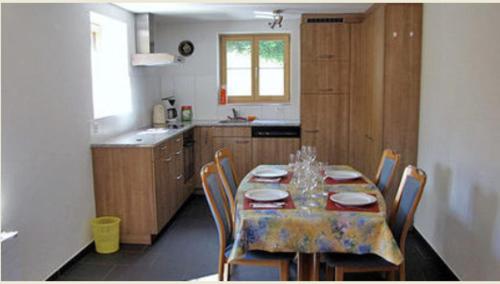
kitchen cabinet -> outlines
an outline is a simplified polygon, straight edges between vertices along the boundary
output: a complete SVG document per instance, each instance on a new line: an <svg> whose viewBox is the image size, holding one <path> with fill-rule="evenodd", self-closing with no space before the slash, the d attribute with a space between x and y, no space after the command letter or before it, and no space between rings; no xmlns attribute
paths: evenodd
<svg viewBox="0 0 500 284"><path fill-rule="evenodd" d="M191 193L191 189L185 187L183 178L183 142L182 135L177 135L155 147L96 147L92 148L95 199L97 216L111 215L121 218L120 231L120 238L122 243L151 244L152 236L159 233Z"/></svg>
<svg viewBox="0 0 500 284"><path fill-rule="evenodd" d="M327 94L347 94L349 91L350 76L349 71L350 64L348 60L303 60L301 67L304 72L301 77L302 95Z"/></svg>
<svg viewBox="0 0 500 284"><path fill-rule="evenodd" d="M194 129L195 143L195 158L194 183L196 188L202 188L201 182L200 173L202 167L206 164L214 160L214 153L212 142L212 137L213 127L197 127Z"/></svg>
<svg viewBox="0 0 500 284"><path fill-rule="evenodd" d="M352 73L353 83L351 87L350 104L349 163L369 177L374 177L377 171L383 148L382 144L384 87L383 81L384 73L384 60L383 56L385 43L384 36L384 9L376 9L361 23L352 25L351 29L352 67Z"/></svg>
<svg viewBox="0 0 500 284"><path fill-rule="evenodd" d="M350 68L351 50L350 43L351 23L335 22L315 21L314 15L303 17L301 28L301 121L302 125L301 134L301 145L315 146L317 150L319 160L332 164L344 164L348 162L349 130L349 112L350 76L351 72ZM323 14L321 17L333 19L342 19L342 15L333 15L329 17Z"/></svg>
<svg viewBox="0 0 500 284"><path fill-rule="evenodd" d="M301 26L301 59L305 61L316 60L349 60L350 56L350 46L349 42L350 36L350 25L339 23L335 24L327 23L303 23Z"/></svg>
<svg viewBox="0 0 500 284"><path fill-rule="evenodd" d="M234 163L235 169L239 179L242 179L245 175L251 171L253 167L252 160L252 152L251 137L214 137L213 140L214 150L216 151L222 148L226 148L230 149L233 154L234 158Z"/></svg>
<svg viewBox="0 0 500 284"><path fill-rule="evenodd" d="M300 138L252 138L252 162L254 166L265 164L289 164L289 157L291 153L295 153L300 147Z"/></svg>
<svg viewBox="0 0 500 284"><path fill-rule="evenodd" d="M363 23L352 25L351 43L352 67L352 78L350 108L350 163L370 176L374 176L383 150L389 148L401 154L401 160L396 170L395 181L386 192L386 199L390 201L394 199L399 180L405 167L410 164L416 165L417 159L418 128L419 112L421 47L422 19L422 4L376 4L367 14ZM387 202L389 207L393 202Z"/></svg>
<svg viewBox="0 0 500 284"><path fill-rule="evenodd" d="M311 95L302 97L301 106L301 121L302 125L301 130L301 141L302 145L316 146L318 159L329 164L346 164L348 160L348 95L333 96L327 95Z"/></svg>

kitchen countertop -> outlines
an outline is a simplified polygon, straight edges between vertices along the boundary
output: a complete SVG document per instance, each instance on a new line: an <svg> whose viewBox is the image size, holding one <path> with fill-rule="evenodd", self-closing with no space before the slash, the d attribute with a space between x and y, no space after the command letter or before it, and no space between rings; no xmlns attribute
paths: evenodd
<svg viewBox="0 0 500 284"><path fill-rule="evenodd" d="M252 122L229 122L223 123L218 120L195 120L191 122L183 122L183 127L177 129L157 128L143 128L126 133L101 142L92 143L91 148L110 147L153 147L163 142L168 139L185 132L197 126L202 126L207 127L211 126L224 127L240 127L263 126L300 126L300 121L296 120L256 120Z"/></svg>

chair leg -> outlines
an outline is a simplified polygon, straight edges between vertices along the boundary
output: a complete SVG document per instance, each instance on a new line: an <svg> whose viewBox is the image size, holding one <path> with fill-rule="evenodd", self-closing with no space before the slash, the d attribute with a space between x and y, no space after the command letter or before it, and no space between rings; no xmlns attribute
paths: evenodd
<svg viewBox="0 0 500 284"><path fill-rule="evenodd" d="M289 261L287 260L285 261L281 261L280 266L280 281L288 281L289 277Z"/></svg>
<svg viewBox="0 0 500 284"><path fill-rule="evenodd" d="M403 264L402 262L399 268L399 281L406 281L405 272L405 263L403 260Z"/></svg>
<svg viewBox="0 0 500 284"><path fill-rule="evenodd" d="M335 268L332 266L326 265L326 271L325 275L326 281L334 281Z"/></svg>
<svg viewBox="0 0 500 284"><path fill-rule="evenodd" d="M387 273L388 277L387 275L387 280L391 281L395 281L396 277L396 273L395 271L391 271Z"/></svg>
<svg viewBox="0 0 500 284"><path fill-rule="evenodd" d="M336 265L335 270L335 281L343 281L344 279L344 274L343 267L337 267Z"/></svg>
<svg viewBox="0 0 500 284"><path fill-rule="evenodd" d="M227 272L226 270L227 276L227 281L230 281L231 277L232 269L233 268L231 264L228 263L227 266Z"/></svg>
<svg viewBox="0 0 500 284"><path fill-rule="evenodd" d="M219 259L218 274L218 281L224 281L224 274L225 262L223 258L221 258Z"/></svg>
<svg viewBox="0 0 500 284"><path fill-rule="evenodd" d="M226 263L224 265L224 275L223 279L225 279L222 281L230 281L231 265L232 264Z"/></svg>

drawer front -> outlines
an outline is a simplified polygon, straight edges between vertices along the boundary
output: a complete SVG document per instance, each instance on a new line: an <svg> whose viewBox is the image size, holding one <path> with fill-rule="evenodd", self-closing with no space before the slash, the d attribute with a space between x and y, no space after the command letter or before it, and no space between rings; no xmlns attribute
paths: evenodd
<svg viewBox="0 0 500 284"><path fill-rule="evenodd" d="M169 145L169 141L164 141L159 145L155 147L155 159L166 159L169 154L168 149L170 148Z"/></svg>
<svg viewBox="0 0 500 284"><path fill-rule="evenodd" d="M182 151L183 147L183 139L182 135L178 135L178 136L173 137L163 142L155 148L155 159L165 159L167 156L172 155L180 151Z"/></svg>
<svg viewBox="0 0 500 284"><path fill-rule="evenodd" d="M179 152L177 151L182 150L183 146L183 138L182 134L179 135L174 137L170 139L169 140L170 146L169 144L171 150L170 153Z"/></svg>
<svg viewBox="0 0 500 284"><path fill-rule="evenodd" d="M212 135L215 137L251 137L251 128L249 127L214 127L212 130Z"/></svg>

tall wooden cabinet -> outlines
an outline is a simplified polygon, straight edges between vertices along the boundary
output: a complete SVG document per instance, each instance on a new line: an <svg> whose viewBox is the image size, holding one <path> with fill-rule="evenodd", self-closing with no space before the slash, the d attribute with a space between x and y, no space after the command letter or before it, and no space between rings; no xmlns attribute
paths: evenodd
<svg viewBox="0 0 500 284"><path fill-rule="evenodd" d="M353 59L352 63L352 78L350 108L350 164L371 176L375 175L376 168L379 162L383 149L389 148L401 153L401 161L396 173L396 179L386 197L391 201L394 197L395 191L404 168L410 164L416 165L417 157L420 81L422 4L385 4L372 7L361 24L352 24L352 33L351 42Z"/></svg>
<svg viewBox="0 0 500 284"><path fill-rule="evenodd" d="M369 176L374 177L383 150L387 148L393 149L401 154L401 160L393 185L386 197L392 201L403 170L409 164L416 164L417 156L420 80L422 9L422 4L375 4L364 14L349 20L346 15L318 15L329 20L309 20L315 16L303 17L301 31L301 98L302 144L313 145L317 147L320 159L335 164L348 163Z"/></svg>
<svg viewBox="0 0 500 284"><path fill-rule="evenodd" d="M302 145L316 146L318 153L318 158L331 164L343 164L348 162L349 93L350 85L350 38L351 29L349 23L334 23L323 21L315 21L313 16L304 18L301 27L301 137Z"/></svg>

